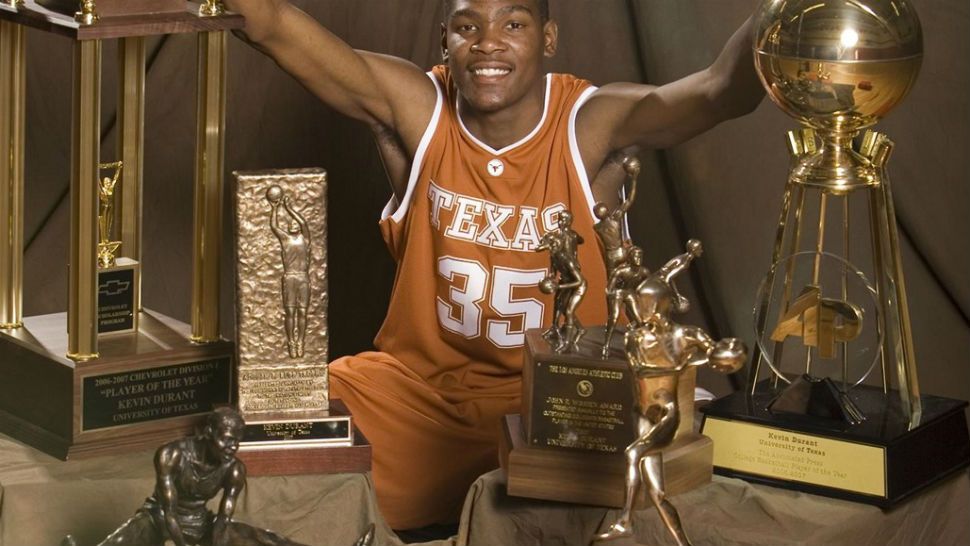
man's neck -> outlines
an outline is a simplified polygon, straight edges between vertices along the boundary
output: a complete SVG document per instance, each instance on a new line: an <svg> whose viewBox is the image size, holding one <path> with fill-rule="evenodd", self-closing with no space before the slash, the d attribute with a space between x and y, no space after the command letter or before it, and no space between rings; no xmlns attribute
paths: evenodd
<svg viewBox="0 0 970 546"><path fill-rule="evenodd" d="M495 150L499 150L520 141L532 132L540 122L544 113L546 88L545 78L538 80L534 88L517 102L497 111L487 112L474 110L461 96L458 101L458 111L465 128L475 137Z"/></svg>

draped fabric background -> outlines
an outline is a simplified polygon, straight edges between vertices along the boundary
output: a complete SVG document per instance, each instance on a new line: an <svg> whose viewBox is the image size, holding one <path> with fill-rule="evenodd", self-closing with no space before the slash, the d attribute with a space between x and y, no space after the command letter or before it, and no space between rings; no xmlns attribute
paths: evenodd
<svg viewBox="0 0 970 546"><path fill-rule="evenodd" d="M970 155L968 89L970 38L970 4L962 0L913 0L923 22L925 57L920 77L908 98L879 126L898 144L890 165L897 207L922 391L934 394L970 399L970 269L967 245L970 231ZM725 124L675 149L645 153L640 195L630 217L633 239L645 248L651 269L680 252L687 237L702 238L706 252L692 272L692 287L682 286L695 303L688 321L708 326L715 335L734 335L754 341L751 311L757 285L768 267L788 164L783 133L796 124L766 100L754 114ZM329 170L331 327L331 357L368 349L382 320L394 271L377 229L377 216L391 193L367 128L330 111L259 53L233 38L230 49L227 170L320 166ZM560 50L547 69L572 72L601 84L616 81L665 83L707 66L754 8L755 0L551 0L553 15L560 23ZM144 303L148 307L187 321L190 297L196 43L192 35L150 39L147 87L144 216ZM27 316L66 310L71 48L70 41L31 30L28 34L28 72L25 309ZM401 56L426 69L439 60L440 0L301 0L295 2L355 47ZM105 42L103 160L114 160L114 91L116 79L114 42ZM231 215L227 213L223 272L222 331L232 338L234 282ZM701 383L722 394L731 389L726 379L703 375Z"/></svg>

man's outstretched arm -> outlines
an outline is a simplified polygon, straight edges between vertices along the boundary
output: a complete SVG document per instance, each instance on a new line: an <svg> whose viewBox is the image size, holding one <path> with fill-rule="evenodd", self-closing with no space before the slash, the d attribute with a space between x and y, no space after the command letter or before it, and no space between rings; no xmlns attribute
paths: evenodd
<svg viewBox="0 0 970 546"><path fill-rule="evenodd" d="M244 15L247 21L241 37L265 53L324 102L342 114L367 123L373 130L390 131L400 137L409 156L413 155L435 106L436 94L433 84L416 65L403 59L355 50L308 15L285 0L225 0L227 7Z"/></svg>
<svg viewBox="0 0 970 546"><path fill-rule="evenodd" d="M611 151L631 146L654 148L667 148L685 141L724 121L753 111L763 98L764 92L755 71L751 53L753 29L750 17L728 41L719 56L710 67L660 87L626 83L604 85L584 106L577 121L581 149L588 168L594 170Z"/></svg>

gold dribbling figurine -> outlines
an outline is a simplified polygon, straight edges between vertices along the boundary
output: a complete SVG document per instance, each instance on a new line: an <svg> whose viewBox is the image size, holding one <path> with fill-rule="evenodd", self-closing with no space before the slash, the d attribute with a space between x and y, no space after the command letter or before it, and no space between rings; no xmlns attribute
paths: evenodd
<svg viewBox="0 0 970 546"><path fill-rule="evenodd" d="M732 373L740 369L747 356L747 349L741 340L726 338L715 343L701 328L677 324L670 319L671 313L686 311L687 301L675 290L673 278L686 269L694 258L700 255L702 248L698 240L690 240L686 252L672 259L659 270L647 276L636 288L634 314L642 318L642 323L633 326L625 335L625 348L630 367L637 379L638 438L625 449L627 464L625 503L619 517L605 532L594 537L593 542L612 540L633 535L632 512L640 487L645 485L649 497L659 512L665 526L680 546L690 545L676 509L665 497L662 449L670 445L680 424L680 410L677 399L678 380L687 367L708 365L721 373Z"/></svg>
<svg viewBox="0 0 970 546"><path fill-rule="evenodd" d="M154 493L132 517L102 542L98 546L162 546L173 542L177 546L301 546L274 533L232 520L239 496L246 484L246 467L236 456L245 425L242 417L234 409L223 407L215 410L209 415L202 433L168 443L158 449L155 456L156 484ZM356 542L354 546L371 546L374 538L374 525ZM207 502L222 492L217 515L207 509ZM73 538L66 537L61 546L77 546Z"/></svg>
<svg viewBox="0 0 970 546"><path fill-rule="evenodd" d="M554 304L552 325L543 335L557 353L573 351L585 331L576 316L576 311L585 294L587 282L582 273L577 255L578 245L584 242L582 237L571 228L572 214L566 210L559 214L557 230L549 231L542 237L536 251L548 251L550 255L551 275L544 278L539 285L540 290L547 294L554 294Z"/></svg>

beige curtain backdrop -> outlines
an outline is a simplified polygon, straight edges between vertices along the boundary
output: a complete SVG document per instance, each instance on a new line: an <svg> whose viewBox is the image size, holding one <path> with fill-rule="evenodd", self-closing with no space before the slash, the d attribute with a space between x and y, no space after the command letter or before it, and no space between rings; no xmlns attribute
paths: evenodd
<svg viewBox="0 0 970 546"><path fill-rule="evenodd" d="M921 383L923 392L970 399L970 293L968 251L970 224L968 77L970 73L970 5L964 0L913 0L923 23L926 56L920 77L910 96L879 127L898 143L890 167L898 212ZM753 341L751 310L757 285L769 264L788 163L783 134L795 124L766 100L753 115L727 123L675 149L644 153L643 190L631 215L633 239L646 248L648 265L653 269L681 250L688 237L702 238L707 252L692 273L693 322L706 325L718 335L735 335ZM366 350L382 320L394 271L377 230L377 218L390 192L368 129L327 109L258 52L235 39L231 40L226 174L233 170L319 166L330 172L331 356ZM561 27L561 48L547 69L572 72L601 84L616 81L664 83L707 66L754 8L755 0L551 0L552 10ZM189 35L150 39L147 84L144 231L144 296L145 306L185 320L189 313L195 96L195 38ZM26 192L26 314L34 315L66 310L71 41L29 30ZM439 60L440 0L301 0L296 3L355 47L401 56L426 69ZM105 43L103 160L113 160L116 77L114 42ZM234 284L231 215L227 215L223 276L222 331L231 339ZM706 376L700 382L722 394L731 390L727 380Z"/></svg>

